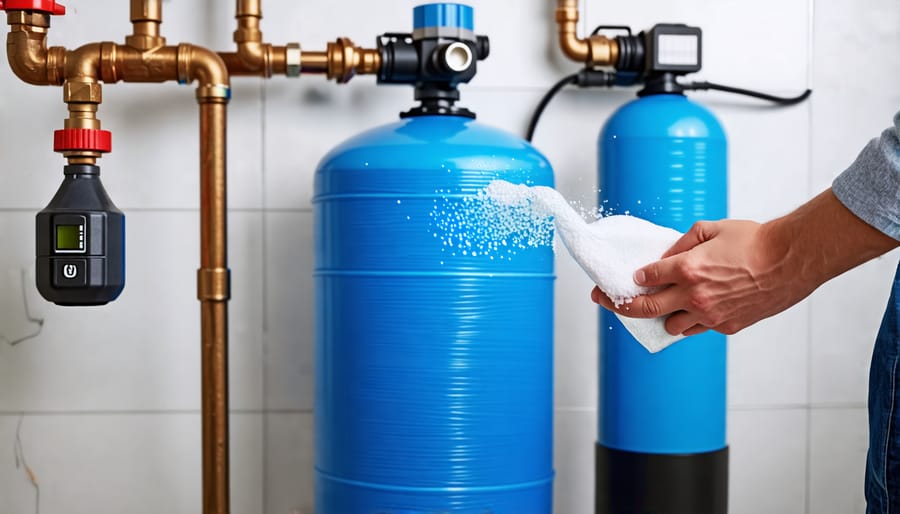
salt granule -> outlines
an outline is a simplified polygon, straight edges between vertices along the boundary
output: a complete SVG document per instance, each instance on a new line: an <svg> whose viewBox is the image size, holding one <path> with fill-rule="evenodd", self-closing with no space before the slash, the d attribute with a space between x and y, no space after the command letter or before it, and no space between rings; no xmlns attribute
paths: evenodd
<svg viewBox="0 0 900 514"><path fill-rule="evenodd" d="M601 218L589 224L581 217L557 191L549 187L517 185L501 180L491 182L485 190L486 197L499 205L513 208L515 212L528 211L536 218L552 217L557 233L570 254L595 283L606 293L617 307L631 302L634 297L658 290L634 284L633 275L636 270L655 261L682 236L679 232L630 215L614 215ZM627 329L650 352L655 353L684 337L668 335L664 327L665 317L644 320L616 315Z"/></svg>

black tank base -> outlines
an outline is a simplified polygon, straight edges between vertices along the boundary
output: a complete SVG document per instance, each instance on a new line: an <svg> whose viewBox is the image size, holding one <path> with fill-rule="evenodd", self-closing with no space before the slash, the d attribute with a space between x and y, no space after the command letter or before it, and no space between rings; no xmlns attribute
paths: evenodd
<svg viewBox="0 0 900 514"><path fill-rule="evenodd" d="M631 452L607 448L597 443L596 454L595 514L727 514L728 478L728 447L712 452L696 454L652 454Z"/></svg>

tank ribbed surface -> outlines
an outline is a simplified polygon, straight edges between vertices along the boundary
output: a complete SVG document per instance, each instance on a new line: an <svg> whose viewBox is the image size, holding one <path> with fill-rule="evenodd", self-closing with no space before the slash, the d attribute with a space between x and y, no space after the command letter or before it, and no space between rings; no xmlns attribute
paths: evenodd
<svg viewBox="0 0 900 514"><path fill-rule="evenodd" d="M316 376L316 512L322 514L403 514L440 512L474 514L550 514L552 506L552 380L553 254L550 248L529 248L506 260L448 251L436 232L435 217L498 178L523 183L553 185L552 170L544 157L521 139L466 118L451 116L422 116L373 129L345 142L324 158L317 171L315 188Z"/></svg>

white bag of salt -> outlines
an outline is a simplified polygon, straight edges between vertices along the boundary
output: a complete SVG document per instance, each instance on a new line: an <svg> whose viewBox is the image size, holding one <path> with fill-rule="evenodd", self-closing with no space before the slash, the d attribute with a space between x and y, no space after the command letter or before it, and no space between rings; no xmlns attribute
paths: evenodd
<svg viewBox="0 0 900 514"><path fill-rule="evenodd" d="M555 189L542 186L529 187L502 181L492 181L487 188L487 195L496 201L507 204L530 202L531 208L554 218L557 233L570 254L600 289L606 293L616 306L627 305L634 297L654 292L659 289L640 286L633 281L633 275L636 270L659 259L681 236L679 232L633 216L625 215L606 216L588 224ZM674 336L667 333L664 327L665 318L645 319L630 318L616 314L618 318L635 339L649 351L655 353L682 339L681 335Z"/></svg>

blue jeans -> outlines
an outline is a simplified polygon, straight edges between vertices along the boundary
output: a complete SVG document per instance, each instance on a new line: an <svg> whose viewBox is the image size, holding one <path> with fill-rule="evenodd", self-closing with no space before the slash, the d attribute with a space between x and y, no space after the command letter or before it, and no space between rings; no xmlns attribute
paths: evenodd
<svg viewBox="0 0 900 514"><path fill-rule="evenodd" d="M875 344L869 379L869 445L865 481L865 494L867 502L867 514L900 514L900 267L898 267L888 305Z"/></svg>

